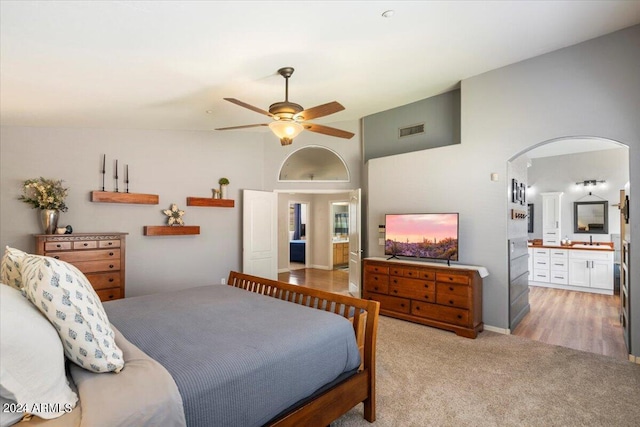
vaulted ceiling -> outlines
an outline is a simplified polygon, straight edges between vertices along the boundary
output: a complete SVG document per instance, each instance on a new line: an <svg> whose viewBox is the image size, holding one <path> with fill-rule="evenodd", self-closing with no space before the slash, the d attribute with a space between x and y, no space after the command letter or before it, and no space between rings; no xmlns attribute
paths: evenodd
<svg viewBox="0 0 640 427"><path fill-rule="evenodd" d="M289 1L1 1L0 6L0 121L4 126L44 126L211 130L217 127L266 122L270 119L222 100L230 96L266 110L272 102L284 100L284 80L275 72L286 65L296 68L289 85L289 99L307 108L337 99L347 110L316 121L322 123L355 119L432 96L454 88L463 79L640 23L640 1ZM393 17L382 17L386 10L393 10Z"/></svg>

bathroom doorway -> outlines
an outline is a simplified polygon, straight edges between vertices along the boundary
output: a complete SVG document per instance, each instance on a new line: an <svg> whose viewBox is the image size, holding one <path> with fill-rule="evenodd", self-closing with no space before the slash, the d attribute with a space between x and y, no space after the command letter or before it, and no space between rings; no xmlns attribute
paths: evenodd
<svg viewBox="0 0 640 427"><path fill-rule="evenodd" d="M582 137L557 139L540 143L510 160L508 182L518 181L526 186L526 202L520 206L510 202L508 236L511 242L521 239L529 241L530 253L539 247L545 251L543 213L548 209L542 205L554 194L562 194L558 200L557 225L560 234L558 244L549 246L556 258L550 256L547 275L540 269L546 268L543 260L529 254L529 266L521 278L516 264L510 266L510 288L509 307L510 329L512 334L548 343L620 358L627 356L619 313L620 299L617 274L620 263L621 231L618 206L620 191L629 185L629 151L627 146L608 139ZM614 247L609 289L603 290L601 285L591 287L572 280L570 247L559 242L588 243L592 239L593 243L610 244ZM574 203L593 200L605 203L609 208L608 233L581 234L574 227ZM513 209L530 211L534 216L520 221L511 215ZM558 257L565 253L568 260L562 261Z"/></svg>
<svg viewBox="0 0 640 427"><path fill-rule="evenodd" d="M309 207L307 203L290 202L288 211L289 213L288 222L289 244L289 265L288 267L290 271L296 270L305 269L307 265L307 251L309 243L308 235L309 225Z"/></svg>
<svg viewBox="0 0 640 427"><path fill-rule="evenodd" d="M349 201L338 201L331 203L332 232L331 236L332 242L332 255L333 269L348 272L349 270Z"/></svg>

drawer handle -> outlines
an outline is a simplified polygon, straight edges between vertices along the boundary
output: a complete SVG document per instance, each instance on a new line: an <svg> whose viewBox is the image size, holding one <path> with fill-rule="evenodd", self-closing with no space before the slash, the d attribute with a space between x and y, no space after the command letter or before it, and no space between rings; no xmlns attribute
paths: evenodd
<svg viewBox="0 0 640 427"><path fill-rule="evenodd" d="M462 319L462 316L461 315L457 315L458 320L459 319Z"/></svg>
<svg viewBox="0 0 640 427"><path fill-rule="evenodd" d="M449 280L452 281L453 279L453 277L449 277Z"/></svg>
<svg viewBox="0 0 640 427"><path fill-rule="evenodd" d="M113 244L113 242L108 242L108 246L114 245Z"/></svg>
<svg viewBox="0 0 640 427"><path fill-rule="evenodd" d="M113 296L115 295L112 294L108 295L109 300L110 299L113 299L115 297Z"/></svg>
<svg viewBox="0 0 640 427"><path fill-rule="evenodd" d="M88 243L84 243L83 246L87 247L88 245Z"/></svg>
<svg viewBox="0 0 640 427"><path fill-rule="evenodd" d="M401 307L405 307L405 304L403 303L400 304Z"/></svg>
<svg viewBox="0 0 640 427"><path fill-rule="evenodd" d="M425 289L428 289L429 288L429 284L424 284Z"/></svg>
<svg viewBox="0 0 640 427"><path fill-rule="evenodd" d="M396 290L392 291L396 294L398 293L398 290Z"/></svg>
<svg viewBox="0 0 640 427"><path fill-rule="evenodd" d="M424 298L428 300L429 299L429 295L425 295L425 297Z"/></svg>
<svg viewBox="0 0 640 427"><path fill-rule="evenodd" d="M416 306L416 310L420 311L418 310L420 310L420 306Z"/></svg>
<svg viewBox="0 0 640 427"><path fill-rule="evenodd" d="M61 248L61 245L59 244L56 245L57 248Z"/></svg>
<svg viewBox="0 0 640 427"><path fill-rule="evenodd" d="M378 290L378 289L377 285L375 288L374 286L374 290Z"/></svg>
<svg viewBox="0 0 640 427"><path fill-rule="evenodd" d="M59 256L54 256L55 259L60 259Z"/></svg>
<svg viewBox="0 0 640 427"><path fill-rule="evenodd" d="M109 253L110 256L114 256L114 253L112 252Z"/></svg>
<svg viewBox="0 0 640 427"><path fill-rule="evenodd" d="M453 287L449 287L450 292L451 291L454 291L454 288Z"/></svg>
<svg viewBox="0 0 640 427"><path fill-rule="evenodd" d="M399 280L395 279L394 278L393 283L397 284L399 282L397 281Z"/></svg>
<svg viewBox="0 0 640 427"><path fill-rule="evenodd" d="M108 268L114 268L114 265L112 264L108 266L110 267Z"/></svg>
<svg viewBox="0 0 640 427"><path fill-rule="evenodd" d="M113 282L114 280L114 278L109 278L108 280L109 282Z"/></svg>
<svg viewBox="0 0 640 427"><path fill-rule="evenodd" d="M453 305L455 303L451 300L449 300L449 303Z"/></svg>
<svg viewBox="0 0 640 427"><path fill-rule="evenodd" d="M378 278L379 277L374 277L374 281L375 279L377 282Z"/></svg>
<svg viewBox="0 0 640 427"><path fill-rule="evenodd" d="M410 272L409 271L408 276L412 276L414 274Z"/></svg>

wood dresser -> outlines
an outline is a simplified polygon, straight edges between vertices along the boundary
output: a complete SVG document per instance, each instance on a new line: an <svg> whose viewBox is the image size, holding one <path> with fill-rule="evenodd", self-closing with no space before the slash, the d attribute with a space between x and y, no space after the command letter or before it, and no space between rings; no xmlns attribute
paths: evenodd
<svg viewBox="0 0 640 427"><path fill-rule="evenodd" d="M364 273L363 298L379 301L381 305L380 314L452 331L458 335L470 338L476 338L477 334L483 330L482 313L482 279L477 268L450 267L417 262L376 259L364 259Z"/></svg>
<svg viewBox="0 0 640 427"><path fill-rule="evenodd" d="M59 235L36 235L36 254L48 256L71 263L84 273L93 286L101 301L106 301L124 298L125 294L125 238L127 233L79 233Z"/></svg>

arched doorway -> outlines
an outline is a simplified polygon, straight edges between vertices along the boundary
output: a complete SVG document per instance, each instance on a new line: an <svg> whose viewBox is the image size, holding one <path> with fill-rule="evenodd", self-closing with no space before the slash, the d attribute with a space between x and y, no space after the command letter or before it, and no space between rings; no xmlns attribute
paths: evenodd
<svg viewBox="0 0 640 427"><path fill-rule="evenodd" d="M511 158L508 165L509 182L525 183L527 201L519 206L509 203L509 211L522 207L522 211L533 215L525 221L509 216L508 237L510 241L510 329L513 334L553 344L625 358L628 352L623 341L623 331L620 324L620 293L616 285L615 273L620 262L621 230L618 207L620 192L629 186L629 155L627 146L611 139L595 137L564 137L541 142ZM570 258L579 253L571 246L562 246L561 242L566 241L613 245L611 270L605 273L606 285L591 285L579 280L577 270L570 274L571 263L582 266L584 262ZM608 231L584 233L576 228L573 208L586 201L606 205L608 209ZM535 246L529 246L526 255L528 259L526 286L521 286L525 278L511 273L517 270L517 261L512 259L514 242L535 242ZM546 241L543 229L550 198L557 204L557 245Z"/></svg>

